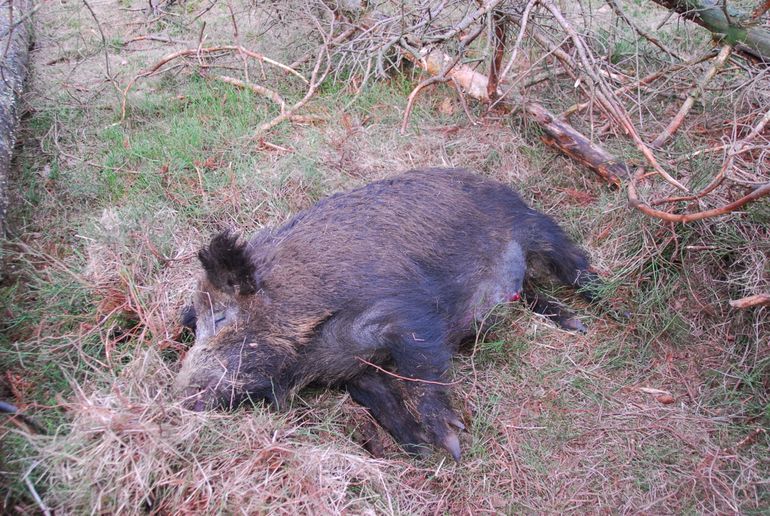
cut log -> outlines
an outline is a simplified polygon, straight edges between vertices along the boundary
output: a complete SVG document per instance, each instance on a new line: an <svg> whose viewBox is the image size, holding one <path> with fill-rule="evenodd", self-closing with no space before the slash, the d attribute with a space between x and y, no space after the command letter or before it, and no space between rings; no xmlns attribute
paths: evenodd
<svg viewBox="0 0 770 516"><path fill-rule="evenodd" d="M674 11L686 18L706 28L712 32L724 38L728 44L735 44L737 50L747 53L765 62L770 64L770 31L761 27L744 27L732 20L746 20L752 16L748 13L740 13L731 8L729 20L722 7L714 0L652 0L656 3Z"/></svg>
<svg viewBox="0 0 770 516"><path fill-rule="evenodd" d="M0 47L4 53L3 58L0 62L0 235L5 235L6 223L8 179L20 111L19 102L28 68L29 49L31 41L31 31L30 18L33 11L29 0L15 0L0 6Z"/></svg>
<svg viewBox="0 0 770 516"><path fill-rule="evenodd" d="M565 121L557 117L540 104L520 98L513 97L510 93L504 97L502 91L498 91L499 98L495 104L511 111L520 110L541 127L544 133L542 138L545 143L559 150L593 170L612 185L620 186L620 179L630 178L628 166L591 141ZM454 79L467 94L475 99L488 102L488 77L465 65L457 64L447 73L448 78ZM418 66L434 76L441 74L452 60L449 56L435 49L417 59L405 48L404 55Z"/></svg>

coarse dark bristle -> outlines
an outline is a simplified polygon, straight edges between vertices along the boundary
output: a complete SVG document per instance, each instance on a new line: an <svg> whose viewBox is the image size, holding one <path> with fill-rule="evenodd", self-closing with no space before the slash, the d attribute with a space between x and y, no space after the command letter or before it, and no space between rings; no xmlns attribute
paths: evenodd
<svg viewBox="0 0 770 516"><path fill-rule="evenodd" d="M217 288L229 293L237 292L242 295L254 294L257 289L257 283L254 275L255 269L247 251L245 242L239 242L239 235L226 230L213 237L209 245L201 249L198 254L199 259L206 273L208 280Z"/></svg>

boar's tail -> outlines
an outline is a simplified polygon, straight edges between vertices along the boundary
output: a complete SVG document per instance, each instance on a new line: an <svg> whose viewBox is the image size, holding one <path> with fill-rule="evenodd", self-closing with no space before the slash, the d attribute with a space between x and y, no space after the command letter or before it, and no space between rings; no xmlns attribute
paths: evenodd
<svg viewBox="0 0 770 516"><path fill-rule="evenodd" d="M226 230L213 237L209 245L201 249L198 254L199 259L206 273L207 279L217 288L229 294L238 293L242 295L254 294L257 290L256 271L245 242L240 242L237 234Z"/></svg>
<svg viewBox="0 0 770 516"><path fill-rule="evenodd" d="M534 259L545 265L551 273L564 284L584 289L581 294L589 300L593 300L593 295L585 288L595 284L598 279L598 275L590 270L590 261L586 253L574 243L560 227L549 217L535 211L530 225L531 231L527 244L528 260Z"/></svg>

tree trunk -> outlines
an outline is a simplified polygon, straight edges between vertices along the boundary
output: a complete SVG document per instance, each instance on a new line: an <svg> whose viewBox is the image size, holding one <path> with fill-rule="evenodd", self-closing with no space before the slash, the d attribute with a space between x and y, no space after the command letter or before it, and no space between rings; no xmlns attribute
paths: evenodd
<svg viewBox="0 0 770 516"><path fill-rule="evenodd" d="M731 8L729 20L722 8L713 0L652 0L656 3L681 14L686 18L725 38L727 43L735 43L737 50L747 53L765 62L770 63L770 31L760 27L743 27L739 24L739 20L745 20L751 16L746 13L740 13Z"/></svg>
<svg viewBox="0 0 770 516"><path fill-rule="evenodd" d="M31 33L30 20L32 12L30 2L26 0L14 0L4 3L0 8L0 51L3 55L0 59L0 236L5 235L7 203L8 178L16 136L16 132L19 116L19 102L27 72Z"/></svg>

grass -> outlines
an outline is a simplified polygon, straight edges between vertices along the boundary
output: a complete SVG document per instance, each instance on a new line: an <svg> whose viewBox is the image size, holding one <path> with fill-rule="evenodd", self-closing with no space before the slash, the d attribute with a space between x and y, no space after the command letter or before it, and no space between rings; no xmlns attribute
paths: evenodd
<svg viewBox="0 0 770 516"><path fill-rule="evenodd" d="M732 311L725 301L768 289L768 203L755 203L731 217L671 228L626 209L624 194L605 189L590 173L542 146L536 126L509 117L499 120L471 103L472 126L450 85L437 85L419 95L405 135L398 134L408 94L422 78L415 74L371 82L358 91L361 70L351 70L324 84L302 113L320 116L320 124L285 123L257 139L253 129L279 112L262 97L187 71L174 70L140 82L130 96L128 118L121 122L111 86L104 79L100 37L75 34L93 22L80 5L63 4L40 10L41 43L13 181L10 237L2 243L3 276L0 287L0 399L12 401L46 427L50 435L31 436L9 423L0 426L0 488L3 512L38 512L42 506L64 513L214 512L355 513L593 513L597 512L762 513L770 506L766 485L770 472L770 419L767 309ZM180 328L178 314L194 289L199 270L194 254L214 230L234 226L246 234L281 222L326 195L419 166L464 166L516 186L530 203L556 218L589 252L605 281L598 306L588 306L570 293L556 292L589 327L585 336L564 332L522 308L508 309L488 337L454 361L454 401L469 430L461 436L464 460L456 465L438 453L421 459L405 455L345 393L319 389L304 390L286 411L276 413L261 405L226 413L190 414L172 400L168 389L191 336ZM104 26L120 82L169 51L168 45L126 46L125 16L94 5ZM255 48L290 63L288 34L255 17L238 21L241 34L265 34ZM185 24L206 5L198 2L156 23L175 38L196 40L200 27ZM578 100L573 85L552 80L532 92L557 112ZM252 79L275 88L291 102L303 96L301 85L254 64ZM204 17L212 43L231 40L232 24L228 10L215 8ZM705 183L717 161L702 156L678 171L691 181ZM673 154L687 153L705 141L695 130L672 143ZM599 37L620 58L637 51L608 31ZM674 27L665 41L696 46L701 37ZM372 435L384 446L384 457L372 458L361 444ZM636 155L623 139L607 139L607 146L620 155ZM669 392L674 403L663 403L642 388ZM732 107L723 101L708 104L716 113L732 115Z"/></svg>

